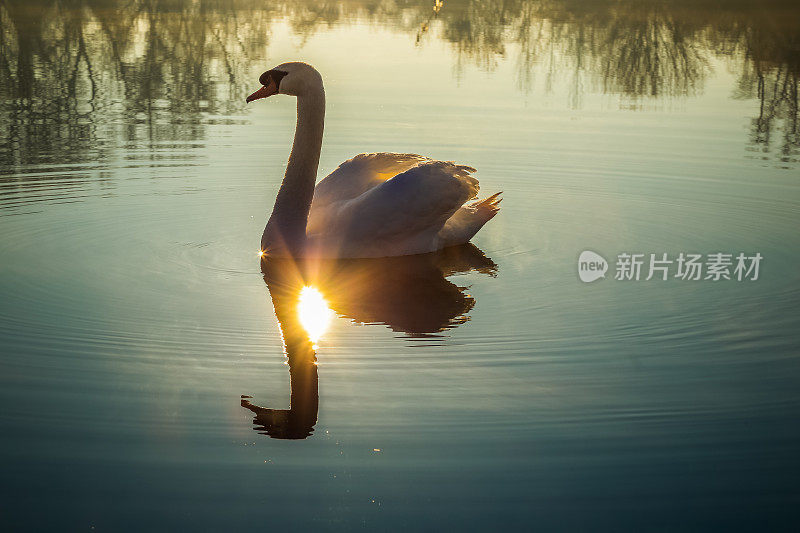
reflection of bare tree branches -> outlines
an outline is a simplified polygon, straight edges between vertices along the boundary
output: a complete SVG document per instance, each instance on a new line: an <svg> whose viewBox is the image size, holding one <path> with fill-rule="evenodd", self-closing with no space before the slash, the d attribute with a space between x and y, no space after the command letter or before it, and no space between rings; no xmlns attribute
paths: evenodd
<svg viewBox="0 0 800 533"><path fill-rule="evenodd" d="M446 0L338 0L265 3L253 0L0 0L0 163L38 161L57 148L62 158L90 149L103 151L93 143L98 125L117 125L126 141L189 140L202 138L204 116L233 114L241 110L243 80L253 62L263 58L272 22L280 19L304 39L321 29L347 20L387 25L415 36L418 45L426 38L441 38L452 45L457 72L469 63L491 71L506 57L514 57L519 87L526 92L534 90L533 72L544 72L544 90L551 90L555 79L567 80L569 104L579 107L587 87L636 99L686 96L701 90L713 58L726 58L740 74L738 96L762 100L759 116L753 123L752 142L755 149L773 151L777 129L782 132L780 153L784 159L797 158L797 80L800 31L793 23L800 8L775 0L772 7L736 3L721 11L714 2L676 0L668 4L655 0Z"/></svg>
<svg viewBox="0 0 800 533"><path fill-rule="evenodd" d="M692 94L710 69L706 50L702 43L700 29L694 24L674 19L659 8L643 17L632 20L615 18L604 32L595 54L605 92L617 92L628 95L658 96L662 95L679 96Z"/></svg>
<svg viewBox="0 0 800 533"><path fill-rule="evenodd" d="M782 130L780 156L783 161L796 161L798 150L797 74L800 69L800 28L791 22L800 15L800 7L780 0L771 0L768 5L752 5L746 2L736 3L722 10L713 2L662 2L646 0L600 0L593 2L577 0L464 0L449 2L439 21L441 37L452 43L456 56L456 69L461 70L468 61L486 70L494 69L499 60L511 54L516 56L517 83L526 92L533 89L532 73L536 70L546 71L545 90L550 91L554 77L569 78L569 103L579 108L587 80L602 92L620 94L633 99L689 96L701 91L713 57L735 57L739 62L735 68L741 72L740 94L759 98L762 102L759 117L753 120L752 144L765 152L773 151L775 129Z"/></svg>
<svg viewBox="0 0 800 533"><path fill-rule="evenodd" d="M146 128L119 126L126 140L195 139L202 137L202 118L205 113L228 114L238 111L243 103L243 88L236 82L245 76L252 60L263 55L272 12L249 0L198 0L133 0L125 3L106 0L61 0L57 2L4 0L0 4L0 99L0 121L9 130L0 134L0 140L7 148L0 153L2 161L40 160L42 151L57 148L63 158L93 149L96 125L146 122Z"/></svg>
<svg viewBox="0 0 800 533"><path fill-rule="evenodd" d="M752 150L767 153L777 151L779 159L784 163L797 162L800 151L800 131L798 127L798 72L790 70L786 65L760 70L755 63L751 72L743 75L740 81L740 94L752 94L753 90L760 103L758 116L752 119L750 142ZM777 133L778 139L774 138Z"/></svg>
<svg viewBox="0 0 800 533"><path fill-rule="evenodd" d="M467 58L473 61L482 68L491 69L495 67L497 60L505 55L507 42L505 23L510 16L509 3L499 0L488 0L484 2L469 2L466 8L456 11L454 16L443 19L444 25L442 34L444 39L453 43L460 62Z"/></svg>
<svg viewBox="0 0 800 533"><path fill-rule="evenodd" d="M760 20L764 14L756 14L753 18L758 24L735 24L729 31L732 52L738 52L747 59L741 68L735 97L759 100L759 115L752 119L749 143L751 152L775 153L782 163L796 163L800 154L800 131L798 123L798 78L800 74L800 29L790 22L779 23L784 19Z"/></svg>
<svg viewBox="0 0 800 533"><path fill-rule="evenodd" d="M513 50L517 57L518 84L525 90L531 90L534 66L538 63L544 64L549 72L571 73L570 102L579 105L585 77L592 76L598 80L602 90L634 96L648 95L653 96L690 94L703 79L708 69L708 61L701 37L705 25L673 17L670 10L657 2L616 2L596 4L585 4L562 1L541 2L493 0L481 1L473 0L455 15L443 20L442 37L453 43L459 62L470 61L485 69L493 69L499 59Z"/></svg>

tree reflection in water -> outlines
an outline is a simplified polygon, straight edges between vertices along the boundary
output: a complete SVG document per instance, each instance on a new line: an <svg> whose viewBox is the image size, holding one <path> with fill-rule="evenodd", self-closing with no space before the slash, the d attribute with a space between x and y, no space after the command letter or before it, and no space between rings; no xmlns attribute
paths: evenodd
<svg viewBox="0 0 800 533"><path fill-rule="evenodd" d="M298 263L290 259L269 259L262 262L262 269L280 327L289 368L291 396L289 409L273 409L254 405L249 395L242 395L241 405L254 413L254 430L274 438L299 439L309 437L316 423L319 401L315 338L324 328L328 306L339 315L359 323L384 324L395 330L415 337L437 333L464 323L476 301L464 292L465 288L448 281L447 276L473 271L495 276L497 266L475 246L468 244L431 254L390 258L333 260ZM321 297L302 298L310 288L321 293Z"/></svg>
<svg viewBox="0 0 800 533"><path fill-rule="evenodd" d="M626 107L648 97L681 97L701 91L714 58L724 58L739 75L737 96L760 99L761 107L751 129L751 149L776 154L784 163L796 161L798 149L797 83L800 29L794 22L800 13L797 3L772 0L765 3L733 2L720 9L716 2L607 0L482 0L381 2L376 0L330 2L231 0L1 0L0 11L0 162L5 168L29 164L103 159L113 144L101 140L146 143L203 140L209 116L231 116L242 112L244 83L253 65L263 66L273 24L284 24L303 39L330 25L365 20L416 35L420 47L429 39L443 39L453 47L457 71L469 62L489 71L507 57L514 57L519 87L529 92L534 88L533 72L544 72L544 90L552 87L552 79L570 79L570 104L578 108L587 89L624 96Z"/></svg>
<svg viewBox="0 0 800 533"><path fill-rule="evenodd" d="M145 0L126 2L103 0L46 1L42 0L5 0L0 3L0 39L0 140L5 146L0 156L3 165L85 161L90 154L94 160L103 160L109 144L97 141L111 137L125 143L142 142L151 146L158 141L192 141L205 139L203 115L229 115L243 109L243 84L251 62L262 58L273 12L259 4L237 0Z"/></svg>

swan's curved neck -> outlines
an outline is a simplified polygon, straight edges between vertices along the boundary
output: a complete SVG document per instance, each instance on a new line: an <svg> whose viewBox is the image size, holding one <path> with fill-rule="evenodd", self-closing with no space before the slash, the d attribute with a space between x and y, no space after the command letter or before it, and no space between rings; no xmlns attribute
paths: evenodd
<svg viewBox="0 0 800 533"><path fill-rule="evenodd" d="M274 241L276 237L280 239L281 245L293 254L300 253L305 245L307 220L313 196L321 149L324 125L325 105L325 95L322 83L297 98L297 125L292 149L283 181L278 193L270 220L265 231L264 240ZM270 231L279 235L267 236Z"/></svg>

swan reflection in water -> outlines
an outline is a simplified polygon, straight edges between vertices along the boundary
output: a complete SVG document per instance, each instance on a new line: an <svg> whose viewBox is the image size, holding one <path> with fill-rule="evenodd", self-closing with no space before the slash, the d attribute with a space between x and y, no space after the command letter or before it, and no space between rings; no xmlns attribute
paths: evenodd
<svg viewBox="0 0 800 533"><path fill-rule="evenodd" d="M268 258L262 261L262 271L274 305L289 366L291 394L289 409L273 409L251 404L251 396L242 395L241 405L254 413L254 431L280 439L303 439L311 434L316 423L319 404L316 344L336 313L359 323L382 324L413 337L426 336L463 324L475 303L472 297L464 293L465 289L447 280L447 276L474 271L494 276L498 267L474 245L468 244L430 254L376 259L347 259L301 263L291 259Z"/></svg>

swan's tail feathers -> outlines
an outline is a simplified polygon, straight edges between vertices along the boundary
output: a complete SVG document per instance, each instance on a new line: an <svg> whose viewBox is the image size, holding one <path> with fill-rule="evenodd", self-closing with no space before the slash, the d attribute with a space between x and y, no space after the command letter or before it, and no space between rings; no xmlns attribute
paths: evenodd
<svg viewBox="0 0 800 533"><path fill-rule="evenodd" d="M494 194L482 200L471 203L469 207L477 211L477 213L481 218L485 219L484 223L494 217L498 212L500 208L500 204L502 201L502 191Z"/></svg>
<svg viewBox="0 0 800 533"><path fill-rule="evenodd" d="M498 213L502 192L498 192L487 198L473 202L460 208L445 224L439 234L440 248L465 244L490 220Z"/></svg>

